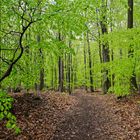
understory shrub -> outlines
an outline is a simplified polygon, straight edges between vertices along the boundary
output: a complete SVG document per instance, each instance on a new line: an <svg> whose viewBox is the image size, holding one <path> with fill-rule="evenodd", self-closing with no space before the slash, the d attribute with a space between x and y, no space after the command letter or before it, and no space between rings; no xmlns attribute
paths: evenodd
<svg viewBox="0 0 140 140"><path fill-rule="evenodd" d="M11 110L13 106L14 99L11 97L5 92L1 90L0 91L0 121L5 120L6 120L6 126L9 130L10 129L14 130L16 134L19 134L20 133L20 129L17 125L16 118L11 112Z"/></svg>

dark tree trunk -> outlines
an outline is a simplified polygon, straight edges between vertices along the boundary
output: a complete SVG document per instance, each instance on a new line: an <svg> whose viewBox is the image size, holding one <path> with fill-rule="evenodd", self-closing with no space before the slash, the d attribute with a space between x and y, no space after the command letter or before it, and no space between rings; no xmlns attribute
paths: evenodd
<svg viewBox="0 0 140 140"><path fill-rule="evenodd" d="M88 48L89 62L89 67L90 81L90 88L91 92L94 92L93 79L92 66L91 53L90 46L89 33L87 31L87 38Z"/></svg>
<svg viewBox="0 0 140 140"><path fill-rule="evenodd" d="M128 0L128 22L127 26L128 24L128 29L134 28L133 27L133 0ZM134 69L132 75L130 79L130 82L131 86L130 84L131 90L138 90L137 82L136 81L136 76L135 71ZM128 53L128 57L133 57L134 49L133 51L132 47L131 45ZM135 65L134 68L135 70Z"/></svg>
<svg viewBox="0 0 140 140"><path fill-rule="evenodd" d="M58 80L57 75L57 65L55 65L54 72L54 87L56 91L57 89Z"/></svg>
<svg viewBox="0 0 140 140"><path fill-rule="evenodd" d="M98 40L99 47L99 51L100 63L102 63L102 50L100 38L100 32L98 32L99 42Z"/></svg>
<svg viewBox="0 0 140 140"><path fill-rule="evenodd" d="M63 65L63 61L61 57L59 57L59 63L58 61L59 67L59 91L62 92L64 91L64 82L63 84L64 78L64 72Z"/></svg>
<svg viewBox="0 0 140 140"><path fill-rule="evenodd" d="M40 47L39 51L41 59L41 64L40 73L40 77L39 90L43 90L44 86L44 65L43 67L44 63L44 61L43 63L44 59L42 49ZM38 44L40 41L40 36L38 36L38 40L37 38Z"/></svg>
<svg viewBox="0 0 140 140"><path fill-rule="evenodd" d="M113 74L115 73L111 74L111 81L112 79L111 86L115 87L114 86L115 82L115 74ZM112 48L111 50L111 61L115 60L114 59L114 52Z"/></svg>
<svg viewBox="0 0 140 140"><path fill-rule="evenodd" d="M68 86L69 80L68 75L69 77L68 73L69 69L68 63L69 63L66 52L65 55L65 62L64 71L65 75L66 87L65 89L68 90Z"/></svg>
<svg viewBox="0 0 140 140"><path fill-rule="evenodd" d="M96 8L97 22L98 35L98 39L99 51L100 63L102 63L102 52L101 39L100 41L101 37L101 32L100 34L101 30L100 32L99 18L98 13L99 13L97 8Z"/></svg>
<svg viewBox="0 0 140 140"><path fill-rule="evenodd" d="M108 70L104 68L102 72L103 72L103 91L105 95L107 93L109 88L110 88L111 84L109 79L108 76L109 71ZM103 63L109 62L110 61L109 56L109 51L108 44L104 44L103 47L102 51L103 50L102 52L103 58Z"/></svg>
<svg viewBox="0 0 140 140"><path fill-rule="evenodd" d="M41 91L44 87L44 71L43 67L40 71L40 89Z"/></svg>
<svg viewBox="0 0 140 140"><path fill-rule="evenodd" d="M87 73L86 75L87 68L87 64L86 51L86 42L84 40L84 69L85 73L84 71L85 84L85 89L87 92Z"/></svg>
<svg viewBox="0 0 140 140"><path fill-rule="evenodd" d="M128 25L127 23L128 27L129 28L133 28L133 0L128 0Z"/></svg>
<svg viewBox="0 0 140 140"><path fill-rule="evenodd" d="M52 60L51 69L51 88L54 89L54 65L53 56L51 54L51 62Z"/></svg>
<svg viewBox="0 0 140 140"><path fill-rule="evenodd" d="M44 87L44 68L41 68L40 73L40 84L39 88L41 91Z"/></svg>
<svg viewBox="0 0 140 140"><path fill-rule="evenodd" d="M111 6L110 9L110 30L112 33L113 29L113 22L112 15L111 15L113 12ZM115 76L114 72L112 75L111 73L111 86L114 87L115 81L114 82ZM114 59L114 52L112 47L111 52L111 61L115 60ZM110 2L111 2L111 1L110 0Z"/></svg>
<svg viewBox="0 0 140 140"><path fill-rule="evenodd" d="M71 84L71 70L72 60L71 62L72 58L71 53L69 53L68 56L68 85L69 83L68 88L69 93L70 95L72 91ZM71 48L71 41L69 41L69 48Z"/></svg>
<svg viewBox="0 0 140 140"><path fill-rule="evenodd" d="M73 59L71 58L72 63L73 65L71 67L71 75L72 89L78 88L76 86L78 82L77 73L77 66L78 64L77 59L75 54L75 58ZM78 54L78 50L77 49L76 53L77 55Z"/></svg>
<svg viewBox="0 0 140 140"><path fill-rule="evenodd" d="M99 14L98 16L99 12L97 8L96 8L97 22L98 35L98 39L99 53L100 63L104 62L103 61L102 56L102 50L101 37L101 33L100 28L102 27L100 27ZM103 82L103 77L101 80L101 86L104 87L102 86ZM102 70L101 68L101 73L103 73Z"/></svg>
<svg viewBox="0 0 140 140"><path fill-rule="evenodd" d="M106 1L102 0L102 8L103 10L101 22L100 21L102 35L103 35L108 33L107 26L107 19L105 13L107 13L107 8ZM107 93L109 88L110 88L111 84L110 79L109 81L108 75L109 71L108 70L104 68L102 72L103 72L103 86L102 84L103 88L103 93L105 94ZM107 41L104 43L102 43L102 59L103 63L105 63L110 61L109 50L109 45Z"/></svg>
<svg viewBox="0 0 140 140"><path fill-rule="evenodd" d="M62 58L63 54L63 50L60 50L62 54L62 56L59 56L58 64L59 66L59 87L58 88L59 92L63 92L64 90L64 67L63 56ZM60 32L59 32L58 36L58 40L61 41L62 41L61 37L62 39L61 34Z"/></svg>
<svg viewBox="0 0 140 140"><path fill-rule="evenodd" d="M71 89L73 91L75 86L74 77L74 70L73 65L74 67L73 63L73 59L72 58L73 58L71 54ZM75 74L75 76L76 76L76 75Z"/></svg>
<svg viewBox="0 0 140 140"><path fill-rule="evenodd" d="M120 49L120 59L122 59L123 53L122 54L122 49Z"/></svg>

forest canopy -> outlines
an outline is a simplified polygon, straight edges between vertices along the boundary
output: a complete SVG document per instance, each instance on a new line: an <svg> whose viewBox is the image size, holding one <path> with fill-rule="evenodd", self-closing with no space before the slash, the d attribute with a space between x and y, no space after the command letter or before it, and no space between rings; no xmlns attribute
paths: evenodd
<svg viewBox="0 0 140 140"><path fill-rule="evenodd" d="M69 0L65 1L61 0L37 0L33 1L29 0L16 0L18 1L10 0L11 1L3 0L1 2L1 22L0 35L1 39L0 58L0 74L1 88L4 89L10 88L10 89L19 87L23 89L34 89L35 85L41 90L43 89L52 89L62 91L68 91L71 93L74 88L79 87L84 87L93 91L102 87L103 93L111 92L117 94L118 96L123 95L123 96L139 89L140 81L140 25L140 4L139 0L134 1L130 0L112 1L114 0L100 0L96 1L84 0Z"/></svg>

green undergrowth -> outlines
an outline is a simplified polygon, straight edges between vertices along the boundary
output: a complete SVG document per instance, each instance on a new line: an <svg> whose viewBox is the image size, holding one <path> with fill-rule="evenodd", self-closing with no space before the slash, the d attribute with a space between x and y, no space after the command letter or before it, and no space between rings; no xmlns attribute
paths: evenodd
<svg viewBox="0 0 140 140"><path fill-rule="evenodd" d="M17 125L16 117L15 115L11 113L11 111L13 107L13 105L14 99L5 92L1 90L0 91L0 121L5 120L6 120L6 127L9 129L13 130L15 133L15 134L19 134L20 133L20 129Z"/></svg>

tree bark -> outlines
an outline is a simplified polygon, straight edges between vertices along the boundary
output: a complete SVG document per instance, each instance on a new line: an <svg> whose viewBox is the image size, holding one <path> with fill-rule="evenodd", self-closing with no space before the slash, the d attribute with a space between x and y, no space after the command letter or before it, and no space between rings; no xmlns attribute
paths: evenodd
<svg viewBox="0 0 140 140"><path fill-rule="evenodd" d="M107 13L107 5L105 0L102 0L102 6L103 10L101 22L100 21L102 35L104 35L108 33L107 26L107 19L105 14ZM108 76L109 71L108 70L104 68L102 72L103 72L103 86L102 84L103 88L103 93L105 94L107 93L109 88L110 88L111 84L109 79ZM109 62L110 61L109 50L109 45L107 41L104 43L102 43L102 59L103 63Z"/></svg>
<svg viewBox="0 0 140 140"><path fill-rule="evenodd" d="M59 58L59 63L58 61L59 69L59 91L62 92L64 91L64 82L63 84L64 78L64 72L63 65L63 61L60 55Z"/></svg>
<svg viewBox="0 0 140 140"><path fill-rule="evenodd" d="M89 67L90 81L90 91L93 92L94 92L93 79L92 65L91 55L90 42L89 37L89 33L87 31L87 38L88 48L89 62Z"/></svg>
<svg viewBox="0 0 140 140"><path fill-rule="evenodd" d="M129 26L126 28L130 29L133 28L133 0L128 0L128 22L127 26ZM131 78L130 79L130 87L132 91L134 90L138 90L137 82L136 81L135 66L134 67ZM134 50L131 45L130 47L129 45L130 49L129 47L128 57L132 57L133 59Z"/></svg>
<svg viewBox="0 0 140 140"><path fill-rule="evenodd" d="M71 84L71 72L72 58L71 53L69 53L68 56L68 91L70 95L72 91ZM71 41L69 41L69 48L71 48Z"/></svg>
<svg viewBox="0 0 140 140"><path fill-rule="evenodd" d="M40 75L40 80L39 89L40 91L43 90L44 86L44 58L43 53L41 47L39 50L41 62ZM40 40L40 35L38 35L37 37L37 41L39 44Z"/></svg>
<svg viewBox="0 0 140 140"><path fill-rule="evenodd" d="M44 86L44 68L41 68L40 73L40 85L39 89L42 90L43 90Z"/></svg>
<svg viewBox="0 0 140 140"><path fill-rule="evenodd" d="M62 56L59 56L58 64L59 66L59 88L58 86L59 92L63 92L64 90L64 64ZM58 37L59 41L62 41L60 32L59 31ZM62 54L63 56L63 50L60 50Z"/></svg>
<svg viewBox="0 0 140 140"><path fill-rule="evenodd" d="M86 51L86 43L84 39L84 71L85 85L85 89L87 92L87 72L86 74L87 68L87 64Z"/></svg>

